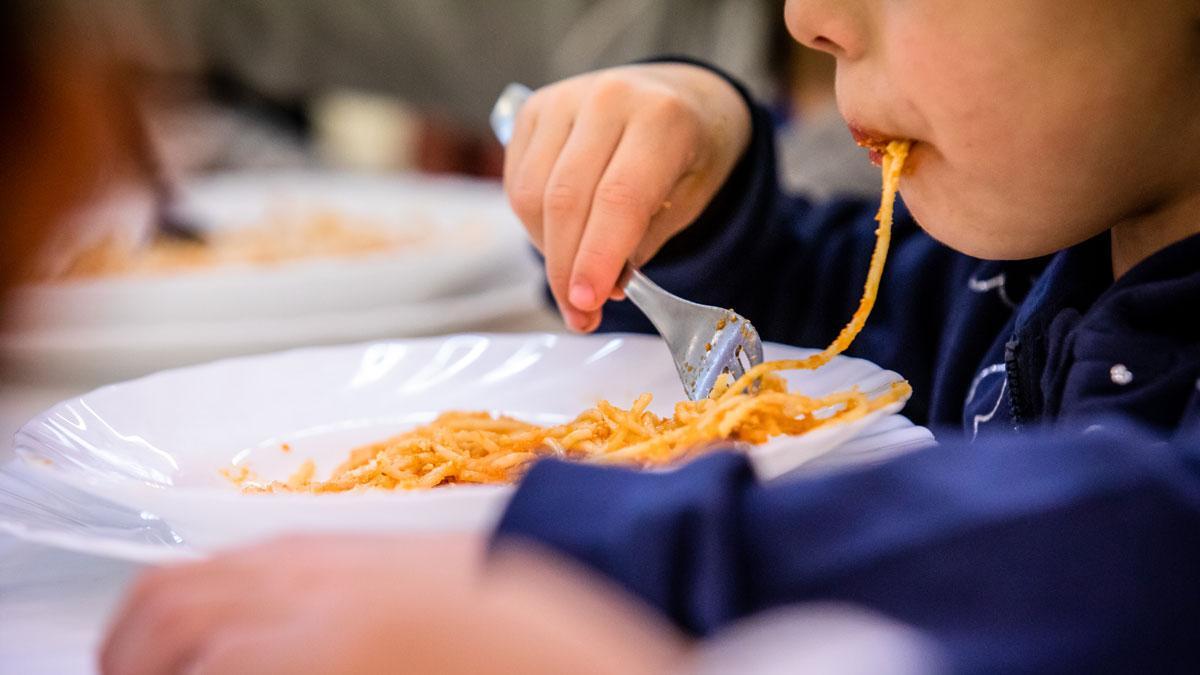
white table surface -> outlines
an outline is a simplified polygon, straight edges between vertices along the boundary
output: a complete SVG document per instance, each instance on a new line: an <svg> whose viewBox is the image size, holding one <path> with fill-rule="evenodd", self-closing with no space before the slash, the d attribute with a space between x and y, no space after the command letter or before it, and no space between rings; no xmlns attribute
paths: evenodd
<svg viewBox="0 0 1200 675"><path fill-rule="evenodd" d="M136 564L73 553L27 543L0 534L0 673L18 675L96 673L95 655L107 621L127 585L142 566Z"/></svg>
<svg viewBox="0 0 1200 675"><path fill-rule="evenodd" d="M96 673L96 653L108 621L131 581L137 576L143 565L64 551L30 543L0 533L0 675L68 675ZM12 435L26 420L57 402L97 387L100 383L53 384L0 382L0 465L12 458ZM505 332L562 330L560 319L547 312L477 326L475 330Z"/></svg>

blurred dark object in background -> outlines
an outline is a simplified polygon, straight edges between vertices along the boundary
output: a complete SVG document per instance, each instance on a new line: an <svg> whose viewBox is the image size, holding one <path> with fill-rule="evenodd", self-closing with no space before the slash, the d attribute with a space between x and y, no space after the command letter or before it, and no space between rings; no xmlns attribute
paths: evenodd
<svg viewBox="0 0 1200 675"><path fill-rule="evenodd" d="M225 72L277 101L302 101L329 90L348 89L400 95L406 101L476 131L485 132L487 109L504 84L515 79L536 86L585 71L625 63L659 53L682 53L714 62L749 82L759 96L771 94L770 68L773 27L781 23L782 0L327 0L163 0L109 0L103 4L123 58L147 70L168 74Z"/></svg>
<svg viewBox="0 0 1200 675"><path fill-rule="evenodd" d="M782 27L782 0L343 0L160 0L109 0L104 3L74 2L102 8L108 33L119 57L144 75L158 135L168 161L186 172L322 164L339 167L497 175L502 154L487 132L486 114L504 84L515 80L537 86L578 73L665 53L685 54L716 63L749 83L766 101L777 97Z"/></svg>
<svg viewBox="0 0 1200 675"><path fill-rule="evenodd" d="M152 133L169 172L187 174L247 169L315 168L499 175L503 153L487 131L486 115L499 91L511 80L538 86L582 72L664 54L682 54L714 63L746 82L757 97L777 107L784 181L793 190L816 195L875 192L877 179L854 145L833 104L833 59L798 46L787 34L782 18L783 0L306 0L106 0L61 0L97 17L115 55L136 74Z"/></svg>

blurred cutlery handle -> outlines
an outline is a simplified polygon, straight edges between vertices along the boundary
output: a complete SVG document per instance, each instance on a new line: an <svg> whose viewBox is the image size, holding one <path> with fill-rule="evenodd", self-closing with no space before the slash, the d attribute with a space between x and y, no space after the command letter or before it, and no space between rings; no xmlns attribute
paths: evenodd
<svg viewBox="0 0 1200 675"><path fill-rule="evenodd" d="M495 135L502 145L507 146L512 136L518 112L527 100L532 96L533 92L530 88L522 84L514 82L507 85L497 100L490 115L490 124Z"/></svg>

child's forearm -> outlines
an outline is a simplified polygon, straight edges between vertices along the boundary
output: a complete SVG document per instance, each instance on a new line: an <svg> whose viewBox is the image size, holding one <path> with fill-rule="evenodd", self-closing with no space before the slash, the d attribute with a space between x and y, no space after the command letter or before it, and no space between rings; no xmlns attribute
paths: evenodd
<svg viewBox="0 0 1200 675"><path fill-rule="evenodd" d="M744 615L779 605L817 600L838 600L866 606L924 630L964 668L983 666L984 671L1052 670L1069 663L1083 671L1135 659L1173 659L1194 648L1193 632L1200 618L1200 448L1195 441L1166 445L1129 428L1115 432L1044 438L1024 437L934 448L866 470L789 483L757 484L741 456L723 455L703 459L674 473L649 474L556 463L540 464L531 471L500 525L498 538L525 537L546 544L614 578L695 634L706 635ZM1107 661L1080 662L1086 655Z"/></svg>

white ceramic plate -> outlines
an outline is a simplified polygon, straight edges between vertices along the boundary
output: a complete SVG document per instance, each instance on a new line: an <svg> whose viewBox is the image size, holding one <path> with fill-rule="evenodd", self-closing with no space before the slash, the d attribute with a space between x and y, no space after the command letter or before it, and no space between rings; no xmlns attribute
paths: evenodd
<svg viewBox="0 0 1200 675"><path fill-rule="evenodd" d="M211 228L228 229L261 223L274 211L344 213L402 231L420 231L428 236L413 245L364 257L297 260L276 265L209 268L170 276L98 279L33 285L19 290L12 298L13 327L0 334L0 356L45 378L74 373L73 381L110 381L207 359L313 344L444 333L533 308L531 289L541 275L522 232L497 183L456 179L324 173L267 173L215 176L190 185L184 194L183 209Z"/></svg>
<svg viewBox="0 0 1200 675"><path fill-rule="evenodd" d="M30 421L17 436L18 471L42 489L90 495L122 507L144 526L154 525L153 541L135 544L195 553L283 531L308 530L442 531L484 528L494 523L511 491L508 487L456 487L420 492L313 495L242 495L217 473L220 468L247 462L264 479L284 478L308 457L316 460L319 474L330 471L354 445L388 436L448 409L483 409L541 422L561 422L603 398L626 405L642 391L655 393L654 409L666 413L682 393L664 343L647 336L524 335L467 335L311 349L235 359L171 371L104 388L61 403ZM898 405L857 421L751 449L752 460L762 476L776 477L837 449L866 430L880 438L851 452L870 459L930 439L927 432L894 415ZM840 358L819 371L790 374L791 385L817 395L856 384L869 392L884 388L899 376L862 360ZM798 358L810 351L768 344L767 358ZM7 529L19 535L40 529L27 518L8 519Z"/></svg>

